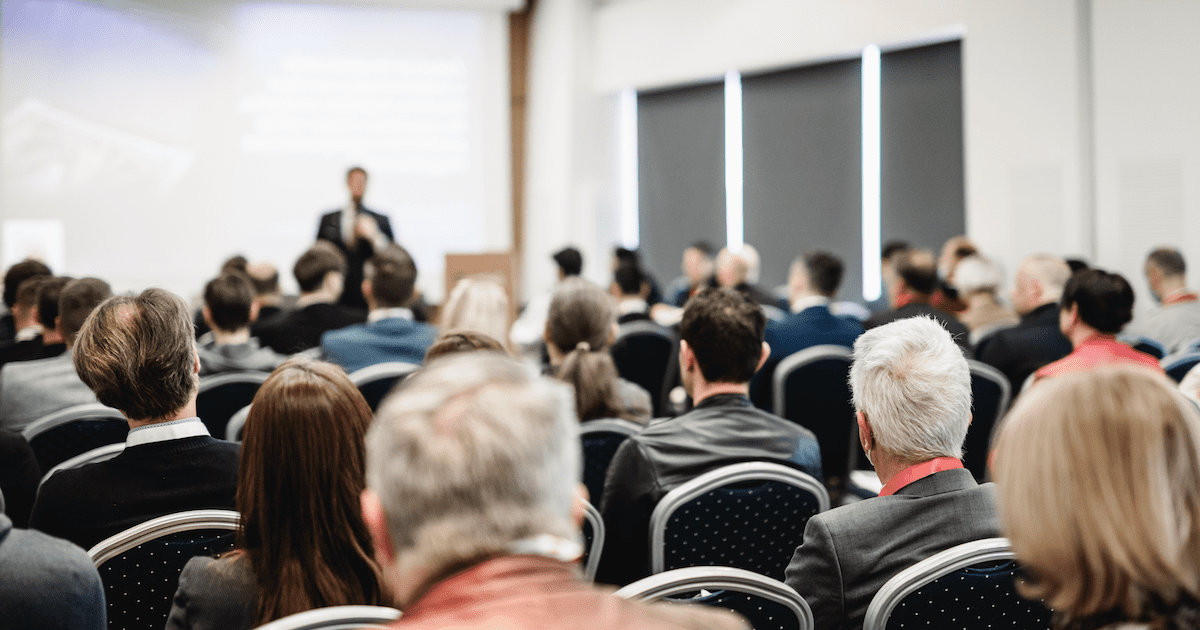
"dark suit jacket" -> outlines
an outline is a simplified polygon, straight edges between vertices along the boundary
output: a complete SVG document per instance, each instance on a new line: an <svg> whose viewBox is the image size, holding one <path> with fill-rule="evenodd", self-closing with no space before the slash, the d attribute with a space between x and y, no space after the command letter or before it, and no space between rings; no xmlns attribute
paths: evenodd
<svg viewBox="0 0 1200 630"><path fill-rule="evenodd" d="M1001 535L995 504L995 485L990 483L978 485L968 469L955 469L937 473L914 482L890 496L871 498L816 515L808 521L804 535L804 543L797 549L786 571L786 580L810 605L818 628L824 630L861 629L870 601L887 580L917 562L958 544Z"/></svg>
<svg viewBox="0 0 1200 630"><path fill-rule="evenodd" d="M368 366L388 362L401 362L419 365L423 363L425 353L435 340L438 331L432 326L400 317L396 317L365 324L358 324L325 333L321 340L322 353L325 359L341 366L349 373Z"/></svg>
<svg viewBox="0 0 1200 630"><path fill-rule="evenodd" d="M291 355L320 345L321 336L326 332L366 321L366 311L350 308L339 304L321 303L314 303L299 309L283 311L267 319L261 319L251 327L251 333L264 345L281 354Z"/></svg>
<svg viewBox="0 0 1200 630"><path fill-rule="evenodd" d="M27 441L20 433L0 428L0 490L3 494L5 506L4 513L11 518L13 526L26 529L41 476L41 472L35 455Z"/></svg>
<svg viewBox="0 0 1200 630"><path fill-rule="evenodd" d="M368 306L361 292L361 284L363 280L363 264L375 253L372 244L360 238L354 248L349 248L343 240L341 230L341 208L324 214L321 218L316 239L328 241L337 246L346 258L347 263L344 289L339 304L364 309ZM395 241L389 220L386 216L361 206L359 212L373 217L377 223L381 232L386 236L389 241Z"/></svg>
<svg viewBox="0 0 1200 630"><path fill-rule="evenodd" d="M1027 378L1038 369L1071 353L1072 345L1059 329L1059 308L1057 302L1041 306L1022 316L1020 323L1015 327L1000 331L988 337L981 346L977 358L1003 372L1013 388L1014 395L1018 392Z"/></svg>
<svg viewBox="0 0 1200 630"><path fill-rule="evenodd" d="M751 398L757 407L773 413L773 375L780 362L785 358L807 348L818 345L839 345L852 348L855 340L864 332L863 326L857 320L833 315L827 306L819 305L805 309L799 313L791 314L781 322L768 321L764 338L771 348L769 359L751 380Z"/></svg>
<svg viewBox="0 0 1200 630"><path fill-rule="evenodd" d="M864 327L868 330L898 320L921 315L926 315L940 322L951 334L956 342L964 351L968 358L973 358L969 337L969 330L952 314L934 307L927 303L912 302L897 309L875 314L864 323Z"/></svg>

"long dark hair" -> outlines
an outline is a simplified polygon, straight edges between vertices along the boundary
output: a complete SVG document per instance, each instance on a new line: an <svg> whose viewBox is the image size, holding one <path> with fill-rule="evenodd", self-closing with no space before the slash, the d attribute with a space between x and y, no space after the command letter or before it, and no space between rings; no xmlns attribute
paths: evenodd
<svg viewBox="0 0 1200 630"><path fill-rule="evenodd" d="M237 547L252 569L259 589L255 626L298 612L334 605L378 604L383 600L380 570L374 559L371 538L361 513L360 496L365 486L364 437L372 418L370 407L342 370L330 364L304 359L291 359L274 371L256 394L244 430L236 500L241 516Z"/></svg>
<svg viewBox="0 0 1200 630"><path fill-rule="evenodd" d="M615 307L610 296L597 286L581 278L571 277L561 282L552 299L546 327L547 340L564 353L564 359L555 372L555 377L572 385L575 390L576 411L580 422L602 418L621 418L637 421L642 420L629 413L620 397L618 372L607 349L615 318Z"/></svg>

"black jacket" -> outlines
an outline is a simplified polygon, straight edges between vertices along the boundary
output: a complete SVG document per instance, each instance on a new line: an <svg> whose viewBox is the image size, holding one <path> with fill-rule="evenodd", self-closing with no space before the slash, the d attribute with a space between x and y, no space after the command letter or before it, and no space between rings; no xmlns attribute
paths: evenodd
<svg viewBox="0 0 1200 630"><path fill-rule="evenodd" d="M952 314L937 308L927 303L912 302L897 309L875 314L864 323L864 328L868 330L895 321L921 315L930 317L941 323L950 333L957 344L961 347L968 358L973 358L969 337L969 330Z"/></svg>
<svg viewBox="0 0 1200 630"><path fill-rule="evenodd" d="M1000 370L1009 380L1015 395L1030 375L1041 367L1064 357L1072 351L1071 342L1059 331L1059 308L1057 302L1043 305L1024 315L1016 327L1002 330L986 338L979 349L978 359Z"/></svg>

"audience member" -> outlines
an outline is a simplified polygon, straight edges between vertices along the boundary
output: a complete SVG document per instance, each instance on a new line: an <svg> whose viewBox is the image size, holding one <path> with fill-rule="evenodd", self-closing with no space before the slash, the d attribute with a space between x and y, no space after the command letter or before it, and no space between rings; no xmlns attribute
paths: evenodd
<svg viewBox="0 0 1200 630"><path fill-rule="evenodd" d="M479 351L505 353L505 348L495 339L485 334L471 330L449 330L441 333L426 352L424 359L426 364L435 359L445 356Z"/></svg>
<svg viewBox="0 0 1200 630"><path fill-rule="evenodd" d="M962 447L971 418L971 387L968 363L940 322L921 316L896 321L867 331L856 341L850 377L861 445L884 486L878 497L819 513L808 521L802 545L796 551L786 573L786 582L800 593L809 604L819 629L861 629L870 600L885 582L913 564L957 544L999 535L992 484L979 485L961 463Z"/></svg>
<svg viewBox="0 0 1200 630"><path fill-rule="evenodd" d="M663 296L657 280L643 267L640 255L637 250L618 246L614 248L614 255L612 261L612 269L614 273L623 267L632 267L640 273L642 281L646 286L645 291L645 299L650 307L654 306L663 302Z"/></svg>
<svg viewBox="0 0 1200 630"><path fill-rule="evenodd" d="M15 528L12 519L0 512L0 626L6 629L37 630L106 630L106 605L103 585L96 567L85 551L66 541L38 532Z"/></svg>
<svg viewBox="0 0 1200 630"><path fill-rule="evenodd" d="M790 314L781 321L767 323L764 339L770 348L770 356L751 381L751 398L760 409L773 411L773 378L777 367L782 360L801 350L818 345L838 345L850 347L863 331L861 323L854 319L836 316L830 311L830 303L840 285L844 272L843 262L828 251L815 251L798 258L791 265L788 284L791 307Z"/></svg>
<svg viewBox="0 0 1200 630"><path fill-rule="evenodd" d="M22 326L18 323L19 330L14 340L6 344L0 344L0 366L12 362L54 357L62 354L67 349L55 327L57 315L57 303L62 287L72 279L42 275L31 278L22 283L14 309L14 321L18 322L25 317L33 320Z"/></svg>
<svg viewBox="0 0 1200 630"><path fill-rule="evenodd" d="M29 444L20 433L6 429L0 428L0 495L3 499L3 508L1 512L10 518L14 527L27 529L29 517L42 474L36 457Z"/></svg>
<svg viewBox="0 0 1200 630"><path fill-rule="evenodd" d="M995 450L994 471L1005 533L1027 577L1017 584L1025 596L1042 600L1055 612L1057 627L1138 630L1184 630L1198 627L1200 616L1200 566L1196 561L1200 538L1200 419L1194 406L1180 396L1165 377L1132 366L1109 366L1087 373L1065 375L1038 386L1021 398L1007 417Z"/></svg>
<svg viewBox="0 0 1200 630"><path fill-rule="evenodd" d="M364 278L364 265L373 255L381 251L395 240L388 217L365 207L363 202L368 176L363 167L355 166L347 171L346 178L349 200L342 208L326 213L321 217L316 238L335 246L344 258L345 287L336 300L339 304L355 309L363 309L369 305L361 291L361 284Z"/></svg>
<svg viewBox="0 0 1200 630"><path fill-rule="evenodd" d="M50 269L43 263L37 260L28 259L17 263L8 269L4 277L3 300L8 312L0 316L0 343L8 342L13 340L17 331L12 310L16 301L16 295L21 283L34 276L51 275Z"/></svg>
<svg viewBox="0 0 1200 630"><path fill-rule="evenodd" d="M263 384L254 400L245 426L238 477L236 502L241 519L235 550L217 559L201 557L191 559L183 570L167 625L168 630L217 628L247 630L291 614L327 606L381 603L384 599L379 569L373 557L371 538L361 515L360 496L365 486L364 438L373 415L365 400L343 372L333 365L295 357L276 370Z"/></svg>
<svg viewBox="0 0 1200 630"><path fill-rule="evenodd" d="M714 272L714 260L715 250L711 244L706 241L697 241L689 246L684 250L681 264L683 275L672 282L666 290L666 302L672 306L683 308L689 298L707 285Z"/></svg>
<svg viewBox="0 0 1200 630"><path fill-rule="evenodd" d="M40 335L42 330L38 320L37 308L38 304L37 299L41 284L53 277L48 275L38 275L29 278L22 282L16 293L16 299L10 309L13 319L14 327L16 331L12 343L16 343L32 341Z"/></svg>
<svg viewBox="0 0 1200 630"><path fill-rule="evenodd" d="M717 254L712 286L733 289L741 293L754 303L783 311L788 308L786 301L757 286L760 270L760 257L755 247L745 244L735 251L727 247L720 250Z"/></svg>
<svg viewBox="0 0 1200 630"><path fill-rule="evenodd" d="M682 483L721 466L748 461L770 461L798 468L819 480L823 477L820 450L814 435L797 424L753 407L748 397L749 380L770 354L764 340L765 317L761 309L734 290L709 288L697 294L688 302L681 322L680 365L683 385L695 402L695 409L678 417L657 420L621 444L611 463L599 507L606 523L606 540L596 581L612 584L626 584L650 574L649 522L653 508L664 495Z"/></svg>
<svg viewBox="0 0 1200 630"><path fill-rule="evenodd" d="M79 378L91 388L101 403L124 412L130 427L124 450L113 459L75 469L60 471L45 481L40 488L30 521L32 527L89 548L106 538L155 517L188 510L210 508L233 509L239 446L212 438L195 412L199 365L187 305L178 297L161 289L148 289L139 295L115 296L101 303L79 331L71 352ZM74 284L64 290L64 303Z"/></svg>
<svg viewBox="0 0 1200 630"><path fill-rule="evenodd" d="M881 270L881 279L885 288L892 283L894 276L894 267L893 263L897 254L909 250L910 246L906 241L890 240L884 244L881 250L880 266ZM867 307L870 312L878 314L892 309L886 289L879 298L868 303Z"/></svg>
<svg viewBox="0 0 1200 630"><path fill-rule="evenodd" d="M257 262L246 265L246 274L252 285L258 308L257 319L267 319L284 309L284 297L279 284L279 276L277 268L269 262Z"/></svg>
<svg viewBox="0 0 1200 630"><path fill-rule="evenodd" d="M85 278L71 281L61 290L56 330L65 341L68 350L57 357L11 363L0 369L0 427L19 431L30 423L51 413L76 405L97 402L97 397L77 372L77 367L74 361L76 337L92 310L112 294L108 284L95 278Z"/></svg>
<svg viewBox="0 0 1200 630"><path fill-rule="evenodd" d="M530 299L513 325L508 338L518 351L529 351L539 345L542 341L553 292L553 290ZM582 270L583 262L581 252L574 247L566 247L552 256L557 266L557 277L558 283L570 277L579 276Z"/></svg>
<svg viewBox="0 0 1200 630"><path fill-rule="evenodd" d="M282 311L269 318L258 320L251 328L251 334L261 340L262 344L281 354L292 354L319 346L321 337L325 332L365 321L365 313L336 303L344 288L346 260L336 248L324 241L320 241L299 258L294 267L293 272L301 290L296 310Z"/></svg>
<svg viewBox="0 0 1200 630"><path fill-rule="evenodd" d="M997 332L988 337L977 353L979 360L996 368L1007 377L1015 393L1037 369L1070 353L1072 344L1059 329L1058 320L1059 312L1058 303L1067 282L1072 275L1069 267L1061 257L1047 254L1035 254L1026 258L1018 268L1012 292L1012 305L1021 318L1017 326Z"/></svg>
<svg viewBox="0 0 1200 630"><path fill-rule="evenodd" d="M637 384L620 378L608 349L615 336L615 308L610 297L599 287L581 278L571 278L561 282L553 297L544 333L552 371L557 378L571 385L575 391L576 411L580 422L603 418L621 418L641 422L648 420L652 414L652 400L650 394Z"/></svg>
<svg viewBox="0 0 1200 630"><path fill-rule="evenodd" d="M1168 247L1162 247L1150 252L1144 266L1144 272L1152 294L1160 306L1134 319L1124 330L1124 334L1145 336L1162 343L1170 354L1183 351L1188 343L1200 339L1200 296L1188 288L1186 282L1186 268L1183 256L1178 250Z"/></svg>
<svg viewBox="0 0 1200 630"><path fill-rule="evenodd" d="M596 629L742 628L736 616L705 607L641 603L620 599L583 581L574 563L583 550L578 541L582 512L579 500L581 458L578 431L567 388L541 379L533 380L519 363L493 354L479 353L437 361L409 379L400 393L385 401L367 437L367 490L363 496L363 508L385 578L403 615L392 627L478 629L592 628Z"/></svg>
<svg viewBox="0 0 1200 630"><path fill-rule="evenodd" d="M209 323L205 320L203 312L203 296L199 296L197 299L193 300L193 321L195 328L195 335L197 340L199 340L211 331ZM220 270L217 275L220 276L229 273L236 273L245 276L247 272L248 261L245 256L239 254L226 259L222 264Z"/></svg>
<svg viewBox="0 0 1200 630"><path fill-rule="evenodd" d="M1136 363L1162 374L1158 359L1116 340L1116 335L1131 318L1134 301L1133 289L1122 276L1093 268L1075 274L1067 282L1060 301L1059 324L1061 332L1070 340L1073 350L1065 357L1035 371L1035 379L1042 379L1070 372L1091 370L1098 366L1113 363Z"/></svg>
<svg viewBox="0 0 1200 630"><path fill-rule="evenodd" d="M948 239L944 244L938 260L938 270L939 280L931 301L932 305L944 311L959 314L968 307L956 287L955 276L958 264L964 259L977 254L978 250L969 238L963 235L959 235Z"/></svg>
<svg viewBox="0 0 1200 630"><path fill-rule="evenodd" d="M205 288L202 315L211 331L198 341L197 350L200 361L200 376L222 373L244 371L272 371L288 358L260 345L259 339L250 336L250 325L257 317L258 308L250 281L242 273L228 272L209 282Z"/></svg>
<svg viewBox="0 0 1200 630"><path fill-rule="evenodd" d="M464 278L457 283L441 309L439 327L444 330L474 330L497 340L507 340L510 323L510 302L504 288L497 282L487 278Z"/></svg>
<svg viewBox="0 0 1200 630"><path fill-rule="evenodd" d="M930 301L937 288L938 279L937 270L932 252L925 250L909 250L896 251L892 259L893 273L887 287L892 310L874 315L865 322L864 327L868 330L897 320L918 316L930 317L947 329L956 343L967 353L971 352L968 329L953 315L932 305Z"/></svg>
<svg viewBox="0 0 1200 630"><path fill-rule="evenodd" d="M436 335L436 329L426 324L413 321L412 311L405 306L412 298L417 275L416 266L408 252L398 245L392 245L381 250L365 263L362 291L370 307L370 312L366 323L327 332L321 338L322 355L350 372L372 365L388 362L401 362L419 365Z"/></svg>
<svg viewBox="0 0 1200 630"><path fill-rule="evenodd" d="M614 280L611 285L610 290L616 301L617 323L622 324L640 321L650 321L649 306L646 299L649 292L649 286L643 281L644 275L639 268L631 266L620 266L613 272Z"/></svg>
<svg viewBox="0 0 1200 630"><path fill-rule="evenodd" d="M998 263L978 254L974 254L959 261L955 267L953 284L965 308L958 313L958 318L970 331L969 339L972 345L978 347L979 341L999 331L1016 325L1019 321L1015 312L1011 309L1001 304L998 294L1003 281L1003 273Z"/></svg>

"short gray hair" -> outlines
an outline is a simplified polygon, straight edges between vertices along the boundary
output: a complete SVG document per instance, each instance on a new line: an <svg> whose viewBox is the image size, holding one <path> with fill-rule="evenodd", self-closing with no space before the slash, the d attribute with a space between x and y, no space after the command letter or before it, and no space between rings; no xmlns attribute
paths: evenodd
<svg viewBox="0 0 1200 630"><path fill-rule="evenodd" d="M1004 277L1003 270L997 262L978 254L974 254L963 259L955 267L953 283L960 293L964 295L980 292L996 293L1003 284Z"/></svg>
<svg viewBox="0 0 1200 630"><path fill-rule="evenodd" d="M571 393L567 386L531 375L522 365L498 354L472 353L443 358L406 380L399 393L389 397L381 407L367 437L367 485L379 496L402 572L417 567L435 571L476 561L490 555L508 553L512 542L546 533L572 539L578 536L572 517L574 493L581 474L580 442Z"/></svg>
<svg viewBox="0 0 1200 630"><path fill-rule="evenodd" d="M871 329L858 338L854 347L850 379L855 407L868 417L877 442L884 449L906 460L917 462L944 456L960 458L971 414L971 383L968 363L948 331L933 319L921 316L904 319Z"/></svg>
<svg viewBox="0 0 1200 630"><path fill-rule="evenodd" d="M1044 297L1052 297L1056 300L1061 294L1072 274L1070 268L1062 257L1051 254L1034 254L1029 256L1023 261L1022 266L1025 274L1041 286Z"/></svg>

